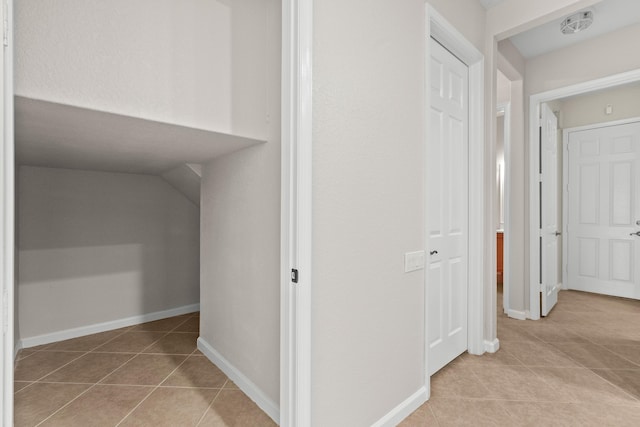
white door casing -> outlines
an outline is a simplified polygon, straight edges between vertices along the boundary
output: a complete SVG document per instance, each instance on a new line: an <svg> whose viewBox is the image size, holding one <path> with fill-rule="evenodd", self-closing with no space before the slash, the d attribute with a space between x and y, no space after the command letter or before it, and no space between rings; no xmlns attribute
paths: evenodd
<svg viewBox="0 0 640 427"><path fill-rule="evenodd" d="M427 147L429 160L428 177L428 240L427 245L429 249L427 273L428 328L427 335L429 354L429 374L433 374L467 349L468 240L468 94L469 90L468 67L434 40L431 38L430 79L431 96L430 121L430 141Z"/></svg>
<svg viewBox="0 0 640 427"><path fill-rule="evenodd" d="M568 243L567 252L568 258L567 285L569 289L586 291L630 298L640 299L640 234L640 196L640 122L615 125L604 125L597 128L581 130L567 130L568 178L567 196Z"/></svg>
<svg viewBox="0 0 640 427"><path fill-rule="evenodd" d="M557 118L553 112L547 104L541 104L541 113L540 141L541 155L541 207L540 211L541 219L541 232L540 241L542 253L541 262L541 316L547 316L556 303L561 286L558 275L558 259L559 254L558 239L561 227L558 223L558 147Z"/></svg>
<svg viewBox="0 0 640 427"><path fill-rule="evenodd" d="M5 26L5 37L0 68L0 97L2 101L2 113L0 119L0 133L2 137L0 152L0 198L2 202L0 210L0 326L1 331L0 356L0 425L8 427L13 425L13 373L14 351L14 203L14 160L13 111L13 37L11 33L13 4L13 0L4 0L2 10L2 21Z"/></svg>

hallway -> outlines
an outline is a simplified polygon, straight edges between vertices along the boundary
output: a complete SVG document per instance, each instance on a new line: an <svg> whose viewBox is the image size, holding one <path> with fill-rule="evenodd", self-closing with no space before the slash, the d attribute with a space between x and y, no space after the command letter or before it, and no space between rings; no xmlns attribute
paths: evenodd
<svg viewBox="0 0 640 427"><path fill-rule="evenodd" d="M497 353L477 357L465 353L432 377L432 392L430 401L424 404L400 425L404 427L417 426L637 426L640 419L640 301L605 296L572 291L560 291L558 303L549 316L538 321L521 321L508 318L498 309L498 336L501 348Z"/></svg>
<svg viewBox="0 0 640 427"><path fill-rule="evenodd" d="M272 420L263 412L221 371L196 349L199 327L199 313L193 313L23 350L19 354L15 369L15 426L142 426L275 426Z"/></svg>

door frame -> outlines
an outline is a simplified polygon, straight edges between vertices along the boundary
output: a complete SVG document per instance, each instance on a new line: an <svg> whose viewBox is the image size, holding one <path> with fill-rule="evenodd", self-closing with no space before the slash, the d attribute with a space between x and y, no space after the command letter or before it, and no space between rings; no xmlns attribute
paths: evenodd
<svg viewBox="0 0 640 427"><path fill-rule="evenodd" d="M311 425L311 319L312 209L312 88L313 0L282 0L282 32L281 153L281 282L280 359L280 400L279 423L282 427L304 426ZM293 283L292 272L297 269L297 283Z"/></svg>
<svg viewBox="0 0 640 427"><path fill-rule="evenodd" d="M539 216L540 196L538 186L540 181L539 166L539 146L538 133L540 110L540 104L562 98L586 93L633 82L640 81L640 69L617 74L531 95L529 103L529 184L528 188L529 194L529 311L529 318L533 320L540 320L540 312L539 295L540 291L539 280L541 265L539 242L540 232L538 221L533 220Z"/></svg>
<svg viewBox="0 0 640 427"><path fill-rule="evenodd" d="M487 260L484 248L486 236L485 221L485 164L484 113L484 55L453 26L429 4L425 3L425 20L426 24L425 45L425 129L429 129L430 122L428 111L431 105L429 68L431 52L428 40L431 36L469 67L469 200L468 209L475 214L469 216L469 251L468 272L469 283L468 294L468 351L473 354L483 354L494 343L486 343L484 339L485 316L484 309L485 285L484 267ZM425 334L428 329L427 316L424 316L424 373L427 396L430 396L430 383L428 354L429 344ZM427 294L428 274L424 275L425 315L428 305ZM428 241L427 226L425 226L425 246ZM424 168L428 168L428 159L425 153ZM429 137L425 133L425 145L429 143ZM425 192L429 184L425 175ZM428 207L425 196L425 213ZM425 214L425 224L428 220ZM495 248L495 242L490 246Z"/></svg>
<svg viewBox="0 0 640 427"><path fill-rule="evenodd" d="M640 123L640 117L630 118L575 127L563 129L562 136L563 163L562 168L562 177L563 181L562 190L563 194L562 207L562 228L563 232L562 249L562 289L569 290L568 270L569 262L568 253L569 241L568 237L569 213L568 214L569 205L568 201L569 197L568 193L569 173L569 155L568 150L569 134L573 132L603 128L634 123Z"/></svg>
<svg viewBox="0 0 640 427"><path fill-rule="evenodd" d="M503 114L503 127L504 167L503 178L504 182L503 191L503 218L504 222L503 231L504 235L503 246L503 312L508 314L510 309L509 304L510 265L510 228L510 224L511 212L510 214L511 174L510 156L511 150L511 102L504 102L497 105L497 115ZM499 213L497 213L496 217L499 217Z"/></svg>
<svg viewBox="0 0 640 427"><path fill-rule="evenodd" d="M13 0L5 0L2 9L3 21L6 21L7 28L5 45L3 46L2 59L0 66L0 92L3 105L0 126L2 137L2 142L0 166L0 193L2 201L2 207L0 211L0 237L2 241L0 248L0 266L1 284L0 323L2 324L0 362L0 413L2 417L0 425L8 427L13 425L13 375L15 354L14 341L14 301L15 217L15 172L14 156L15 150L14 141L13 96L13 35L11 30L13 26Z"/></svg>

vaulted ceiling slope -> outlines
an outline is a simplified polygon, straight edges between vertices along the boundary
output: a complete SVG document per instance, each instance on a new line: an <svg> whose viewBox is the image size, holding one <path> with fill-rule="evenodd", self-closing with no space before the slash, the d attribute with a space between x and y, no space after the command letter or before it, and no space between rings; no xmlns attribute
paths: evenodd
<svg viewBox="0 0 640 427"><path fill-rule="evenodd" d="M18 164L24 165L161 175L186 163L203 163L219 156L264 142L260 140L131 117L17 96L15 100L16 119L15 123L16 143L16 155Z"/></svg>

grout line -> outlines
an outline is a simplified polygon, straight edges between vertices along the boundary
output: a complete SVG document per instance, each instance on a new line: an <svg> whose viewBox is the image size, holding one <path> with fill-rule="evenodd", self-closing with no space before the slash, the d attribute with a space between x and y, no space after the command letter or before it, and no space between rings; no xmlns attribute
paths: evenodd
<svg viewBox="0 0 640 427"><path fill-rule="evenodd" d="M200 418L196 424L196 427L197 427L201 424L210 408L214 405L213 404L224 389L224 388L227 384L229 380L228 378L223 385L218 391L205 410Z"/></svg>
<svg viewBox="0 0 640 427"><path fill-rule="evenodd" d="M78 384L92 384L87 389L65 404L60 407L46 418L36 425L36 427L54 416L59 412L71 404L82 396L86 394L91 390L96 387L99 383L121 367L123 366L135 357L134 355L121 364L119 367L114 369L94 383L75 383ZM69 384L68 382L64 384Z"/></svg>
<svg viewBox="0 0 640 427"><path fill-rule="evenodd" d="M184 360L179 364L161 381L157 385L130 411L115 425L118 426L127 418L139 407L148 399L150 395L154 393L164 382L184 364L188 360L189 356L187 354ZM136 357L143 353L140 353L134 357Z"/></svg>

